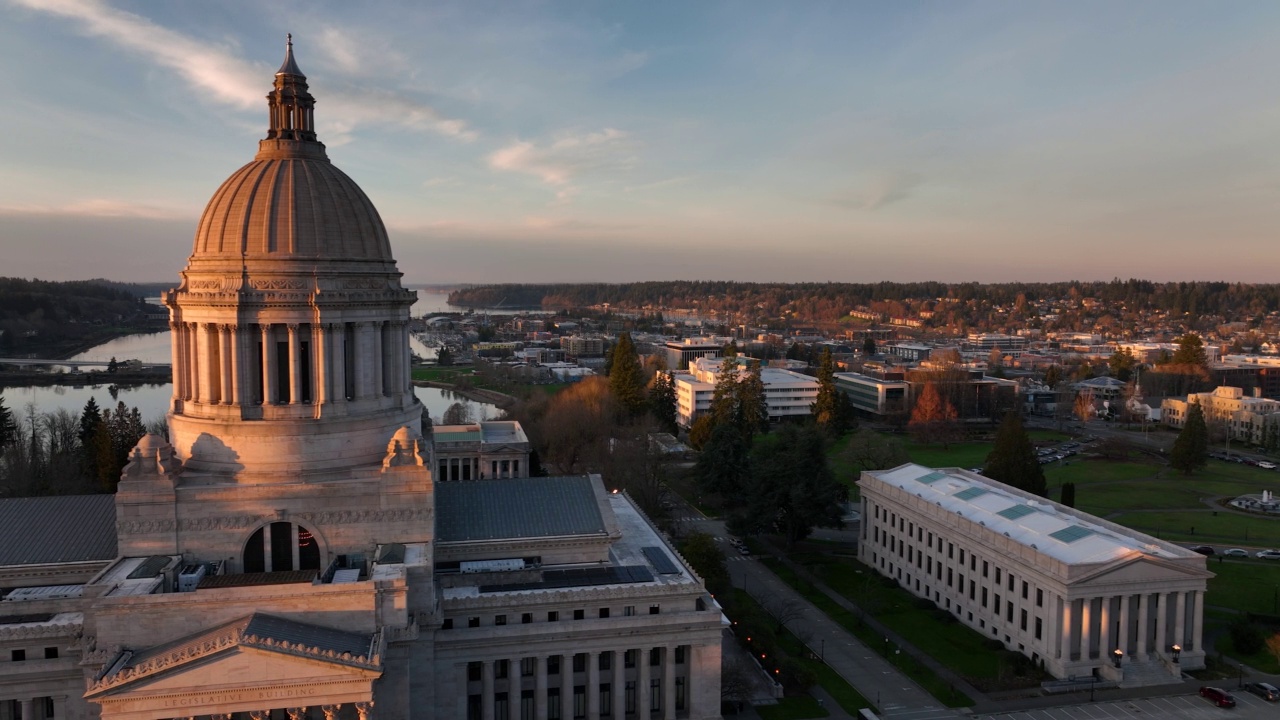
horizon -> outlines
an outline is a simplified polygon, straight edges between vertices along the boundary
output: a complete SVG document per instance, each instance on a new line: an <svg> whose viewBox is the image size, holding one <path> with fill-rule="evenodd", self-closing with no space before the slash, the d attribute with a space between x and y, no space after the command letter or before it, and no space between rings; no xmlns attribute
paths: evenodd
<svg viewBox="0 0 1280 720"><path fill-rule="evenodd" d="M764 2L579 6L441 4L385 10L321 2L299 17L283 6L154 6L133 2L3 0L0 4L0 88L8 100L0 113L0 244L6 275L70 281L82 266L129 283L176 276L190 253L200 211L224 179L252 157L266 129L266 93L292 31L295 54L317 100L316 125L332 160L364 189L383 216L401 272L415 284L442 285L666 282L722 277L753 283L1106 282L1113 278L1269 284L1275 227L1280 226L1280 105L1269 70L1280 63L1280 5L1256 1L1217 6L1185 1L1033 6L1006 3L773 5Z"/></svg>

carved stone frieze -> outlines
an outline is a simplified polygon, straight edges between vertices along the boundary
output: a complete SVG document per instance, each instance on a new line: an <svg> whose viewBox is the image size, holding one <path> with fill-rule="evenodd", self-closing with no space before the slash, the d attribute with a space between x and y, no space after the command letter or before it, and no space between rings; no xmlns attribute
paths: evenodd
<svg viewBox="0 0 1280 720"><path fill-rule="evenodd" d="M275 278L271 279L256 279L250 280L250 287L259 290L277 290L304 289L309 287L309 281L302 278Z"/></svg>
<svg viewBox="0 0 1280 720"><path fill-rule="evenodd" d="M171 519L151 520L127 520L117 521L117 531L122 534L149 534L173 532L175 528L185 532L196 532L246 529L280 519L273 515L242 515L201 518L186 518L175 522ZM348 524L427 521L432 517L431 509L393 509L389 510L344 510L290 513L288 518L296 522L313 523L318 526Z"/></svg>

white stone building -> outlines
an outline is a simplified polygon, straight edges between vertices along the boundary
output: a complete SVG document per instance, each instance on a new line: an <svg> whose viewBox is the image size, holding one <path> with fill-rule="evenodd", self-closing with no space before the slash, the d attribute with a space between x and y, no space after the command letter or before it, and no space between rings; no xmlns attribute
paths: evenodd
<svg viewBox="0 0 1280 720"><path fill-rule="evenodd" d="M0 500L0 713L24 720L208 718L215 720L349 720L438 718L452 720L699 720L719 717L722 615L698 578L624 495L607 493L598 477L501 478L475 482L435 482L430 452L419 432L422 409L410 389L406 320L415 295L403 288L378 211L354 182L330 163L313 130L313 101L290 47L269 98L270 130L256 157L219 188L200 221L193 252L178 287L163 296L172 318L174 380L168 440L149 434L135 447L115 495Z"/></svg>
<svg viewBox="0 0 1280 720"><path fill-rule="evenodd" d="M1212 576L1202 555L960 469L932 469L909 463L890 470L863 473L858 483L863 501L859 559L919 597L926 598L973 629L1039 662L1057 678L1095 674L1126 686L1178 681L1181 671L1204 667L1202 620L1207 579ZM1114 667L1115 651L1120 650L1121 668Z"/></svg>
<svg viewBox="0 0 1280 720"><path fill-rule="evenodd" d="M531 446L519 421L482 421L463 425L441 425L433 427L431 440L433 465L436 469L435 482L528 477L530 473L529 461Z"/></svg>
<svg viewBox="0 0 1280 720"><path fill-rule="evenodd" d="M761 369L761 377L765 390L766 401L770 422L790 417L811 415L811 407L817 398L819 385L815 378L788 370L766 367ZM726 359L717 357L701 357L693 360L688 373L672 372L677 398L677 422L684 427L690 427L700 414L710 409L714 388ZM749 359L738 359L735 371L740 375L746 372L745 362L757 362Z"/></svg>
<svg viewBox="0 0 1280 720"><path fill-rule="evenodd" d="M1209 426L1222 428L1234 439L1260 445L1264 443L1267 426L1280 422L1280 400L1246 395L1241 388L1221 386L1210 392L1192 394L1184 398L1165 398L1161 405L1161 420L1169 426L1179 429L1185 426L1188 411L1191 404L1199 404Z"/></svg>

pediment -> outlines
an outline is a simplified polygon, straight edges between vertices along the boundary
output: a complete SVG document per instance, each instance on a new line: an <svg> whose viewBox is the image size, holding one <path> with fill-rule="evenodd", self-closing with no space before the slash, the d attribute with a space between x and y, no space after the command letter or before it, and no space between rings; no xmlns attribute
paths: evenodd
<svg viewBox="0 0 1280 720"><path fill-rule="evenodd" d="M1214 575L1202 567L1191 566L1180 562L1171 562L1145 554L1122 559L1095 569L1075 579L1072 584L1077 586L1142 584L1147 583L1163 583L1193 580L1206 580Z"/></svg>

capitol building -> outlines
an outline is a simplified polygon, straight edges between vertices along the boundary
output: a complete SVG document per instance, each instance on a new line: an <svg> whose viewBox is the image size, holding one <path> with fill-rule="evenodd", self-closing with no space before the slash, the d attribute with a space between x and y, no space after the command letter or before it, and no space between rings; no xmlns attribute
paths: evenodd
<svg viewBox="0 0 1280 720"><path fill-rule="evenodd" d="M163 295L171 318L174 375L168 438L147 434L133 450L116 494L0 500L0 720L159 720L179 717L224 720L699 720L719 717L723 614L698 577L626 495L608 491L598 476L535 478L475 474L432 477L438 463L410 382L408 320L414 293L403 288L385 228L374 205L353 180L332 164L314 130L315 101L289 47L268 97L269 129L254 158L218 187L199 221L192 254L176 288Z"/></svg>

